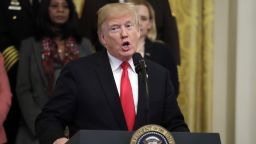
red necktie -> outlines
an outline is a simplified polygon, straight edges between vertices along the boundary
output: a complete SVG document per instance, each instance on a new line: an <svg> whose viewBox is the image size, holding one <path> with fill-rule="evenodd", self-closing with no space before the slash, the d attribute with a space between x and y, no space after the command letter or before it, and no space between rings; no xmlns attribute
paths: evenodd
<svg viewBox="0 0 256 144"><path fill-rule="evenodd" d="M135 113L134 102L133 97L132 90L128 74L128 67L129 65L126 60L125 62L122 63L121 66L123 70L121 80L120 96L122 107L124 114L128 130L128 131L132 131L134 125L135 117Z"/></svg>

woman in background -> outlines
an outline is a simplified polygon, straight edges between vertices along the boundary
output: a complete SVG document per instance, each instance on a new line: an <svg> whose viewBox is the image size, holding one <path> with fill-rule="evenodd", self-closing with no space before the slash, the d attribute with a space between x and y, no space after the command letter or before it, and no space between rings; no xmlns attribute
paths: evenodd
<svg viewBox="0 0 256 144"><path fill-rule="evenodd" d="M11 103L11 99L12 95L10 89L10 87L7 74L5 70L4 63L4 59L2 55L2 53L0 53L0 144L4 144L7 143L7 140L5 132L3 125L4 122L8 113Z"/></svg>
<svg viewBox="0 0 256 144"><path fill-rule="evenodd" d="M74 5L72 0L43 0L40 5L37 18L37 24L36 35L23 41L21 45L20 57L17 81L17 86L16 88L18 100L22 113L23 121L20 126L17 137L16 144L39 144L35 133L35 129L34 125L36 117L41 111L44 105L52 95L53 88L61 70L67 63L79 58L93 53L92 45L88 39L79 37L77 29L78 18L75 9Z"/></svg>
<svg viewBox="0 0 256 144"><path fill-rule="evenodd" d="M155 15L154 10L150 3L145 0L129 0L129 2L131 2L135 4L137 9L138 14L140 18L140 29L141 33L139 46L137 50L142 56L153 61L154 61L168 69L170 73L170 77L175 91L176 96L178 96L179 92L179 84L177 66L178 66L172 53L171 48L168 47L168 45L161 41L157 40L156 41L157 33L155 21Z"/></svg>

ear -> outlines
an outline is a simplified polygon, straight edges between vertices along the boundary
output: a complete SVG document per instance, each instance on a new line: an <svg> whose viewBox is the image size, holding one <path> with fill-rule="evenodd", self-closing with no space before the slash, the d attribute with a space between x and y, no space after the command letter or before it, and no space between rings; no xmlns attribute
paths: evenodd
<svg viewBox="0 0 256 144"><path fill-rule="evenodd" d="M99 40L104 47L106 44L105 37L103 33L102 32L98 32L98 36Z"/></svg>

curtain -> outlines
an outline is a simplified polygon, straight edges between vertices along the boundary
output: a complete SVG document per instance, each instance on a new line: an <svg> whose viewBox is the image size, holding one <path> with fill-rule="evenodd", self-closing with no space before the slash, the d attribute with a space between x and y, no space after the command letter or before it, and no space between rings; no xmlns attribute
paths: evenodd
<svg viewBox="0 0 256 144"><path fill-rule="evenodd" d="M179 35L181 58L181 64L178 69L179 70L180 88L180 94L178 98L179 103L182 111L189 126L192 132L204 132L211 131L212 123L212 107L213 85L212 79L213 73L213 18L214 14L213 9L213 0L194 0L190 1L184 0L169 0L173 13L176 18L178 27Z"/></svg>

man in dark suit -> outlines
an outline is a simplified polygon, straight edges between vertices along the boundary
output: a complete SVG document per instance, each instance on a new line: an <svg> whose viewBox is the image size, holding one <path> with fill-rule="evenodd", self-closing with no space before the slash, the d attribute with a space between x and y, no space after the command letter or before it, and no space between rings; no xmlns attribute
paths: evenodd
<svg viewBox="0 0 256 144"><path fill-rule="evenodd" d="M161 40L167 43L170 48L174 58L175 58L175 63L180 64L180 53L179 42L177 26L175 17L172 14L172 13L168 0L147 0L153 7L155 11L156 21L157 30L158 36L157 34L157 39ZM79 27L81 34L90 39L95 46L96 50L98 51L104 49L101 45L98 40L97 34L96 33L97 29L96 24L97 26L97 16L96 14L98 9L104 5L108 3L120 2L119 1L121 0L86 0L84 6L81 16ZM129 3L129 0L125 0L128 1Z"/></svg>
<svg viewBox="0 0 256 144"><path fill-rule="evenodd" d="M36 129L39 139L42 144L64 144L68 139L64 137L64 132L65 126L69 126L69 132L71 136L81 129L98 130L106 129L107 130L135 130L146 124L157 124L166 128L170 131L189 131L178 105L169 76L168 70L161 66L151 61L146 61L147 67L149 95L148 96L141 89L142 85L139 81L139 78L135 71L134 62L132 58L137 48L140 35L138 15L135 11L135 6L131 4L119 3L115 3L106 5L99 10L98 15L98 34L100 41L107 49L69 64L64 68L56 85L54 95L45 106L42 112L38 117L36 123ZM124 94L130 94L132 101L128 115L126 112L127 108L123 102ZM124 84L123 77L125 71L129 78L129 83L125 87L121 86ZM123 68L124 63L128 66L127 71ZM134 113L134 115L129 115L130 113Z"/></svg>
<svg viewBox="0 0 256 144"><path fill-rule="evenodd" d="M0 51L2 52L5 59L5 66L8 73L9 81L10 79L11 90L13 94L12 100L12 104L6 120L4 124L6 131L8 140L8 144L14 144L15 139L21 116L20 114L20 110L18 105L17 100L15 89L16 83L16 76L18 64L19 56L19 50L20 42L24 39L32 35L34 31L33 26L34 28L34 18L35 12L34 12L29 0L1 0L0 3Z"/></svg>

